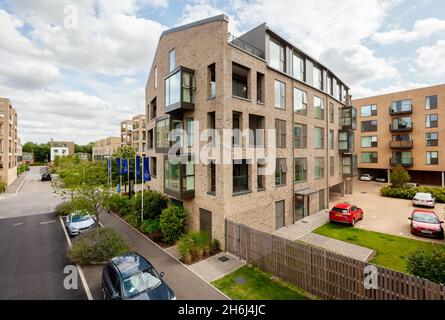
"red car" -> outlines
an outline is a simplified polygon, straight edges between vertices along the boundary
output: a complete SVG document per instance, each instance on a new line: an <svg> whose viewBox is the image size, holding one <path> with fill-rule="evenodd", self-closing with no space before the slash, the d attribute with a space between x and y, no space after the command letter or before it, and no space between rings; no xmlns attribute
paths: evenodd
<svg viewBox="0 0 445 320"><path fill-rule="evenodd" d="M342 203L335 205L329 213L329 220L332 222L337 222L350 224L354 226L356 221L363 219L363 210L349 203Z"/></svg>
<svg viewBox="0 0 445 320"><path fill-rule="evenodd" d="M409 218L411 221L411 233L415 235L423 236L428 237L433 237L441 239L444 239L444 231L441 224L445 223L440 220L436 213L433 211L424 210L420 209L415 209L412 213L411 217Z"/></svg>

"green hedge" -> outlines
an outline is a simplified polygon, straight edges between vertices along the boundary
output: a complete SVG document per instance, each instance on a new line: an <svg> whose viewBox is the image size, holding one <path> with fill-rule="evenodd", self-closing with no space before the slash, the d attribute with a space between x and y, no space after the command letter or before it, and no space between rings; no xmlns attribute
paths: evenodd
<svg viewBox="0 0 445 320"><path fill-rule="evenodd" d="M407 264L407 268L410 273L419 277L428 279L434 282L439 283L445 284L445 250L441 249L436 245L433 249L427 250L422 249L413 252L409 254Z"/></svg>
<svg viewBox="0 0 445 320"><path fill-rule="evenodd" d="M400 187L396 188L391 186L386 186L380 189L380 193L382 196L389 197L407 199L413 199L414 195L419 192L431 193L436 200L436 201L441 203L445 203L445 188L437 187Z"/></svg>

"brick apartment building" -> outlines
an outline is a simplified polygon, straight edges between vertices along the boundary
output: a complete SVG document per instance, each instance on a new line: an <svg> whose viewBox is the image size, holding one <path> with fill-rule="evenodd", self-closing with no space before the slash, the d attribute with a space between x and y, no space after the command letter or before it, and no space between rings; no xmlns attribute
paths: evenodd
<svg viewBox="0 0 445 320"><path fill-rule="evenodd" d="M121 146L132 145L132 139L133 121L131 120L122 120L120 124L120 136L121 142L120 140Z"/></svg>
<svg viewBox="0 0 445 320"><path fill-rule="evenodd" d="M350 104L349 88L325 66L320 63L263 24L236 39L228 33L228 18L224 14L165 31L161 35L146 87L147 146L152 178L150 188L162 191L188 208L190 213L189 226L193 229L208 232L213 238L224 239L224 219L229 218L269 232L280 228L327 207L331 191L340 193L351 192L355 161L353 146L355 110ZM206 163L190 160L198 158L193 152L197 146L204 147L210 143L199 138L204 129L215 129L219 136L223 136L223 129L276 129L276 156L273 160L274 173L266 175L259 174L265 166L265 161L251 161L244 156L248 146L269 148L270 140L268 136L253 135L249 137L231 136L230 151L234 155L229 163L220 163L216 160ZM180 164L170 162L166 152L172 143L168 138L169 131L180 127L188 133L181 143L180 152L188 162ZM222 146L217 145L218 151L223 152Z"/></svg>
<svg viewBox="0 0 445 320"><path fill-rule="evenodd" d="M121 138L119 137L109 137L107 138L95 141L94 145L92 149L92 161L99 161L104 160L110 158L113 154L115 150L121 146Z"/></svg>
<svg viewBox="0 0 445 320"><path fill-rule="evenodd" d="M17 111L13 108L9 99L4 98L0 98L0 181L4 181L9 186L17 177L17 158L20 150L18 134L17 133Z"/></svg>
<svg viewBox="0 0 445 320"><path fill-rule="evenodd" d="M370 173L376 176L386 176L391 169L398 165L405 167L409 172L413 181L418 183L445 186L445 151L440 139L445 137L445 126L442 122L445 118L445 84L428 87L354 100L353 104L358 108L357 120L360 127L356 135L355 145L359 160L357 165L361 173Z"/></svg>
<svg viewBox="0 0 445 320"><path fill-rule="evenodd" d="M139 114L141 115L137 115L132 118L132 126L131 143L133 147L137 154L141 155L145 155L146 153L146 143L147 139L146 134L147 136L146 125L146 119L145 115Z"/></svg>

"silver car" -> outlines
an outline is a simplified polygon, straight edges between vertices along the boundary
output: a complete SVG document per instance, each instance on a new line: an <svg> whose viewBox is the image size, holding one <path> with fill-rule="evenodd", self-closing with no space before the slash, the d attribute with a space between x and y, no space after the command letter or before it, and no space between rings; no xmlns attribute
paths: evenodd
<svg viewBox="0 0 445 320"><path fill-rule="evenodd" d="M436 201L434 197L429 193L423 193L419 192L417 193L416 193L413 199L413 206L424 206L434 208L435 206Z"/></svg>
<svg viewBox="0 0 445 320"><path fill-rule="evenodd" d="M85 211L75 211L66 216L66 227L69 235L74 236L78 235L83 232L87 231L95 227L96 227L96 221L93 216L89 213Z"/></svg>
<svg viewBox="0 0 445 320"><path fill-rule="evenodd" d="M362 181L371 181L373 180L373 176L369 174L362 174L359 179Z"/></svg>

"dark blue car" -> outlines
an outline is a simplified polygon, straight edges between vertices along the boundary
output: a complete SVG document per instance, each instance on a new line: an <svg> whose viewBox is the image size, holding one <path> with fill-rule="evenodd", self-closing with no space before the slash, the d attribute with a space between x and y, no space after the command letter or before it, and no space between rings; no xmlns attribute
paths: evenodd
<svg viewBox="0 0 445 320"><path fill-rule="evenodd" d="M104 268L102 274L102 288L105 300L176 300L175 294L162 279L163 273L158 273L149 261L137 253L127 253L111 259Z"/></svg>

